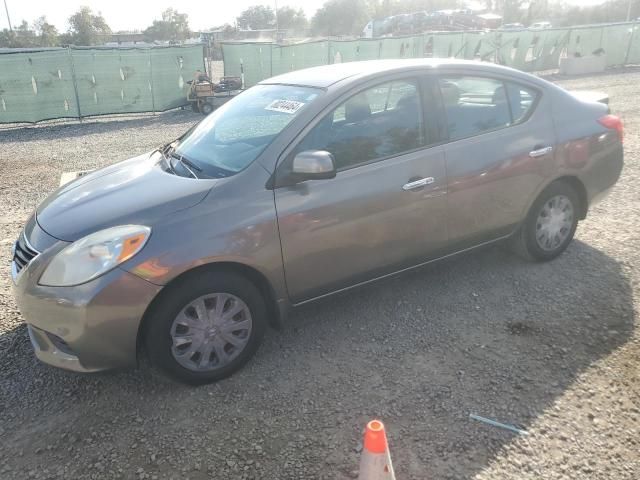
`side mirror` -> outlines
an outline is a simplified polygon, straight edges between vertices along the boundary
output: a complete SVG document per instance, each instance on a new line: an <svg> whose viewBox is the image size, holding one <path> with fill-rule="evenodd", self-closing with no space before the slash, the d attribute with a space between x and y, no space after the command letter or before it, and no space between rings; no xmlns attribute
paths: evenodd
<svg viewBox="0 0 640 480"><path fill-rule="evenodd" d="M292 170L293 177L298 181L314 179L330 179L336 177L336 169L333 155L327 151L313 150L299 152L293 159Z"/></svg>

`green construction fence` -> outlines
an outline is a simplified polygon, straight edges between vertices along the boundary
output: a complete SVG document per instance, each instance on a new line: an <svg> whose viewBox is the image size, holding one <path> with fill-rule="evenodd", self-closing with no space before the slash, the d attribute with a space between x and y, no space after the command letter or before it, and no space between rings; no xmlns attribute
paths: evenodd
<svg viewBox="0 0 640 480"><path fill-rule="evenodd" d="M204 70L203 51L202 45L147 48L62 48L24 51L20 50L5 50L0 53L0 123L34 122L60 118L78 118L97 115L162 111L186 104L187 81L191 80L196 70Z"/></svg>
<svg viewBox="0 0 640 480"><path fill-rule="evenodd" d="M640 63L640 24L635 21L615 24L593 25L562 29L558 28L542 30L459 32L435 32L411 36L348 40L322 40L290 45L281 45L269 43L244 43L230 42L222 44L225 76L239 76L243 71L246 87L251 86L266 78L279 74L308 67L351 61L393 58L421 58L425 57L442 58L476 59L493 62L530 72L558 69L561 56L589 55L594 52L605 56L609 67Z"/></svg>

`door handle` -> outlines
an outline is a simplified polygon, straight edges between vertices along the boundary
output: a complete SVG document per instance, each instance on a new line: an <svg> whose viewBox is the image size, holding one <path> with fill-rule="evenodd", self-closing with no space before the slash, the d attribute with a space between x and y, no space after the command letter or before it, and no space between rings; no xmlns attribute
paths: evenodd
<svg viewBox="0 0 640 480"><path fill-rule="evenodd" d="M548 146L547 147L539 148L532 150L528 155L532 158L536 158L541 157L547 154L552 152L553 148L554 147Z"/></svg>
<svg viewBox="0 0 640 480"><path fill-rule="evenodd" d="M431 184L435 182L433 177L425 177L427 178L423 178L413 181L409 182L403 185L402 189L406 191L417 189Z"/></svg>

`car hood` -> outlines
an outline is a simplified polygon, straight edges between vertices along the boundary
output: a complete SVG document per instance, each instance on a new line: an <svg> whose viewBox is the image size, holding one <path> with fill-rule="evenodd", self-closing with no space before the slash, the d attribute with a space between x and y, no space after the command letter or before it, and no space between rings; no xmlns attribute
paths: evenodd
<svg viewBox="0 0 640 480"><path fill-rule="evenodd" d="M74 241L96 231L117 225L136 224L151 226L161 218L196 205L204 199L217 182L216 180L197 180L174 175L165 171L162 167L160 154L145 154L87 174L62 186L45 200L37 209L36 218L41 228L50 235L64 241Z"/></svg>

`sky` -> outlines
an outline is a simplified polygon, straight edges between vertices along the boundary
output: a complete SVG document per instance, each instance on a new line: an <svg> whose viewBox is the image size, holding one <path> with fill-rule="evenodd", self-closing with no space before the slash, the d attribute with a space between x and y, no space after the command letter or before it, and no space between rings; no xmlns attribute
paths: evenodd
<svg viewBox="0 0 640 480"><path fill-rule="evenodd" d="M252 5L261 4L274 6L275 0L268 1L262 0L161 0L152 2L131 0L6 0L12 24L17 25L26 20L31 23L42 14L62 32L68 30L67 19L82 5L86 5L96 12L101 12L113 31L126 30L142 30L151 24L154 19L158 19L166 8L173 7L182 13L188 13L191 30L204 30L226 23L232 23L242 10ZM303 8L309 19L326 0L278 0L278 7L286 5ZM584 5L602 4L604 0L568 0L568 3ZM6 14L0 4L0 29L8 27Z"/></svg>

